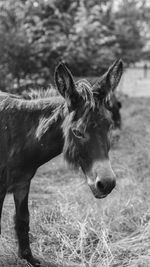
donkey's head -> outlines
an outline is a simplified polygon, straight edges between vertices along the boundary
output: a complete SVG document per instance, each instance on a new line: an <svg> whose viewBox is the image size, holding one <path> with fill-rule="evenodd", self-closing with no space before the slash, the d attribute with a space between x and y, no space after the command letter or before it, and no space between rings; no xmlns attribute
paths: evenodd
<svg viewBox="0 0 150 267"><path fill-rule="evenodd" d="M111 115L109 111L110 101L110 94L118 84L122 74L123 65L121 61L116 61L100 79L92 86L91 86L89 82L85 80L80 80L75 82L70 71L67 68L64 63L60 63L55 72L55 81L60 94L66 99L66 115L62 126L64 135L64 144L63 153L67 161L76 167L80 166L95 197L98 198L103 198L109 194L115 186L116 182L115 179L115 175L111 167L109 160L110 138L110 133L112 124Z"/></svg>

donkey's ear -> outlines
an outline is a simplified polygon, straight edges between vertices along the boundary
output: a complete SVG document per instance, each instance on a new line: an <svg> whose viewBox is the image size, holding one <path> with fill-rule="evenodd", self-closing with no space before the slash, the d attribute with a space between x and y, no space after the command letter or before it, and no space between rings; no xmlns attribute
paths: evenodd
<svg viewBox="0 0 150 267"><path fill-rule="evenodd" d="M121 60L116 60L113 65L111 65L107 72L101 77L99 78L93 86L92 91L101 98L105 98L110 92L113 92L119 83L120 80L123 72L123 64Z"/></svg>
<svg viewBox="0 0 150 267"><path fill-rule="evenodd" d="M75 109L76 106L79 99L79 95L76 89L75 83L73 77L71 73L64 63L60 63L56 68L55 73L55 82L57 86L58 90L62 96L66 99L68 106L71 109Z"/></svg>
<svg viewBox="0 0 150 267"><path fill-rule="evenodd" d="M123 71L123 62L120 60L116 60L112 66L110 66L110 68L108 70L106 78L106 81L110 86L111 91L114 91L118 85L122 75Z"/></svg>

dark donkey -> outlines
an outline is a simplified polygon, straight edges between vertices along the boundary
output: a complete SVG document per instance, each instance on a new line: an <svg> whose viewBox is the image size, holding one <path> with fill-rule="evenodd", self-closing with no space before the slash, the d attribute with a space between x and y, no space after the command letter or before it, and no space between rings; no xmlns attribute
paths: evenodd
<svg viewBox="0 0 150 267"><path fill-rule="evenodd" d="M122 62L117 60L93 87L85 80L75 83L70 72L64 64L60 63L55 72L55 80L58 90L63 97L52 97L48 99L25 100L15 97L2 95L2 99L0 102L0 195L0 215L2 210L3 201L7 192L13 192L16 210L15 227L19 243L19 255L28 261L31 265L36 266L40 265L39 261L32 256L29 241L29 221L28 198L30 183L38 167L48 161L62 152L66 160L75 167L80 167L85 175L87 182L96 198L101 198L105 197L111 192L115 185L115 176L111 168L108 155L110 142L109 137L111 125L110 113L106 107L107 98L112 88L116 87L122 74Z"/></svg>

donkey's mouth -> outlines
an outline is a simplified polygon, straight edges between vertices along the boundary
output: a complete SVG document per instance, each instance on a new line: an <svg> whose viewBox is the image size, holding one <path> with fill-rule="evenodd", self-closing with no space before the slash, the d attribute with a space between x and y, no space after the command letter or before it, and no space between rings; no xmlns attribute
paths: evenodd
<svg viewBox="0 0 150 267"><path fill-rule="evenodd" d="M107 197L108 194L107 193L105 194L101 192L97 191L97 190L94 184L91 185L90 183L89 186L95 198L100 199Z"/></svg>
<svg viewBox="0 0 150 267"><path fill-rule="evenodd" d="M95 195L94 194L95 198L100 199L102 199L108 196L108 194L104 194L106 195Z"/></svg>
<svg viewBox="0 0 150 267"><path fill-rule="evenodd" d="M102 199L108 196L111 192L113 188L113 187L106 191L105 189L105 192L101 190L98 189L95 185L96 184L88 184L93 194L96 199Z"/></svg>

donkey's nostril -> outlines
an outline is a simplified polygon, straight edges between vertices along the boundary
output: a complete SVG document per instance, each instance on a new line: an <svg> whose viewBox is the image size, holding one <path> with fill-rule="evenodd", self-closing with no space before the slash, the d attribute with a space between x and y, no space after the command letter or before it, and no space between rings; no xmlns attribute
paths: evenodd
<svg viewBox="0 0 150 267"><path fill-rule="evenodd" d="M104 184L100 181L98 181L96 185L98 189L99 190L103 192L105 189L105 188Z"/></svg>
<svg viewBox="0 0 150 267"><path fill-rule="evenodd" d="M96 186L99 191L104 194L109 194L115 186L116 184L116 183L115 179L103 179L105 180L97 181Z"/></svg>

